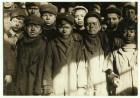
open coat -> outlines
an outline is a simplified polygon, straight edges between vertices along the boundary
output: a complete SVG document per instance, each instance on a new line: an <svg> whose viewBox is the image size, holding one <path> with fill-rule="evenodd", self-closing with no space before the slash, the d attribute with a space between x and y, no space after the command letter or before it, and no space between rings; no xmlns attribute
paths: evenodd
<svg viewBox="0 0 140 98"><path fill-rule="evenodd" d="M41 94L41 90L42 76L43 69L44 63L45 51L46 45L46 41L41 38L43 37L39 36L37 38L31 39L27 37L25 37L18 42L18 46L17 51L18 49L17 66L17 83L16 81L17 89L17 94L22 95L28 95Z"/></svg>

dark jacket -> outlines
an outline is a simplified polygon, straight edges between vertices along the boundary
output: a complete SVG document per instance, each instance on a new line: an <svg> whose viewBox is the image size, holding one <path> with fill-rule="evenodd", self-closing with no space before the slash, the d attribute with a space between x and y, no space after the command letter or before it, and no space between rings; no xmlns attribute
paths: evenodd
<svg viewBox="0 0 140 98"><path fill-rule="evenodd" d="M53 86L56 86L54 85L53 84L53 80L56 76L57 78L58 79L58 77L61 78L60 76L62 73L61 74L61 69L65 66L69 66L68 69L70 66L70 70L72 65L73 66L72 64L71 66L72 61L74 64L77 60L77 55L79 55L78 49L82 48L81 47L81 36L78 35L80 34L72 34L67 40L63 40L60 35L58 38L57 38L48 43L47 48L46 54L45 67L44 75L43 80L47 82L43 84L47 86L48 86L49 90L53 90ZM75 75L71 78L74 78L73 82L74 84L73 83L73 88L75 88L75 84L77 84L75 80L76 76L77 75ZM74 74L74 73L70 73L72 72L78 68L77 67L76 65L73 69L73 71L71 70L69 75ZM67 81L64 77L63 81L66 81ZM68 73L65 73L66 77ZM54 80L56 81L54 82L58 81L60 80ZM49 91L47 92L51 92L53 91ZM73 79L68 78L71 80ZM59 73L59 77L58 75ZM60 89L61 91L61 88Z"/></svg>
<svg viewBox="0 0 140 98"><path fill-rule="evenodd" d="M59 33L57 31L55 26L54 25L49 27L50 26L44 25L43 26L43 34L42 34L45 39L47 39L47 41L53 40L54 39L59 36Z"/></svg>
<svg viewBox="0 0 140 98"><path fill-rule="evenodd" d="M17 70L17 82L16 80L17 86L17 94L22 95L28 95L41 94L41 88L42 76L44 61L45 54L46 42L47 41L43 40L41 36L37 36L39 37L31 39L27 37L25 37L18 42L17 47L18 54L17 57L17 65L18 63Z"/></svg>
<svg viewBox="0 0 140 98"><path fill-rule="evenodd" d="M4 41L4 75L14 75L15 68L16 64L16 60L15 49L13 49L11 45L5 40Z"/></svg>

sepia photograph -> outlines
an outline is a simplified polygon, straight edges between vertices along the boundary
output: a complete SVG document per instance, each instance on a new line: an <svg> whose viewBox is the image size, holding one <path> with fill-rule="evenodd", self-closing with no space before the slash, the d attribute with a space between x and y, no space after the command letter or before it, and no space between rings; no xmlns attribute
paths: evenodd
<svg viewBox="0 0 140 98"><path fill-rule="evenodd" d="M138 96L138 33L138 2L68 2L49 2L3 2L3 64L3 96Z"/></svg>

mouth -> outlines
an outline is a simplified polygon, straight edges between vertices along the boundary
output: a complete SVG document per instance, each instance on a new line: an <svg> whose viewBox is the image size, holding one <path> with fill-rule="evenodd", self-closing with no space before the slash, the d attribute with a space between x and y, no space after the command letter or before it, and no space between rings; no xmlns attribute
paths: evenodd
<svg viewBox="0 0 140 98"><path fill-rule="evenodd" d="M81 21L79 21L78 24L83 24L83 22Z"/></svg>

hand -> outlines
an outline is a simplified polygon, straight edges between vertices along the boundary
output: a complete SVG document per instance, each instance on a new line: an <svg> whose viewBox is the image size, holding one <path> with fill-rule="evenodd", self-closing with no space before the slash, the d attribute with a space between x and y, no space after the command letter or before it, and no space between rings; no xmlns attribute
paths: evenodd
<svg viewBox="0 0 140 98"><path fill-rule="evenodd" d="M4 81L5 79L6 85L7 85L11 83L12 81L12 75L6 75Z"/></svg>
<svg viewBox="0 0 140 98"><path fill-rule="evenodd" d="M118 87L119 83L119 79L116 77L113 78L113 83L114 87Z"/></svg>
<svg viewBox="0 0 140 98"><path fill-rule="evenodd" d="M54 94L52 88L47 86L44 86L43 89L43 93L44 95L53 96Z"/></svg>
<svg viewBox="0 0 140 98"><path fill-rule="evenodd" d="M119 77L118 79L119 76L113 72L111 72L108 76L108 78L110 82L115 88L118 87L119 83Z"/></svg>
<svg viewBox="0 0 140 98"><path fill-rule="evenodd" d="M86 88L82 87L79 87L78 90L78 96L84 96L86 93Z"/></svg>

